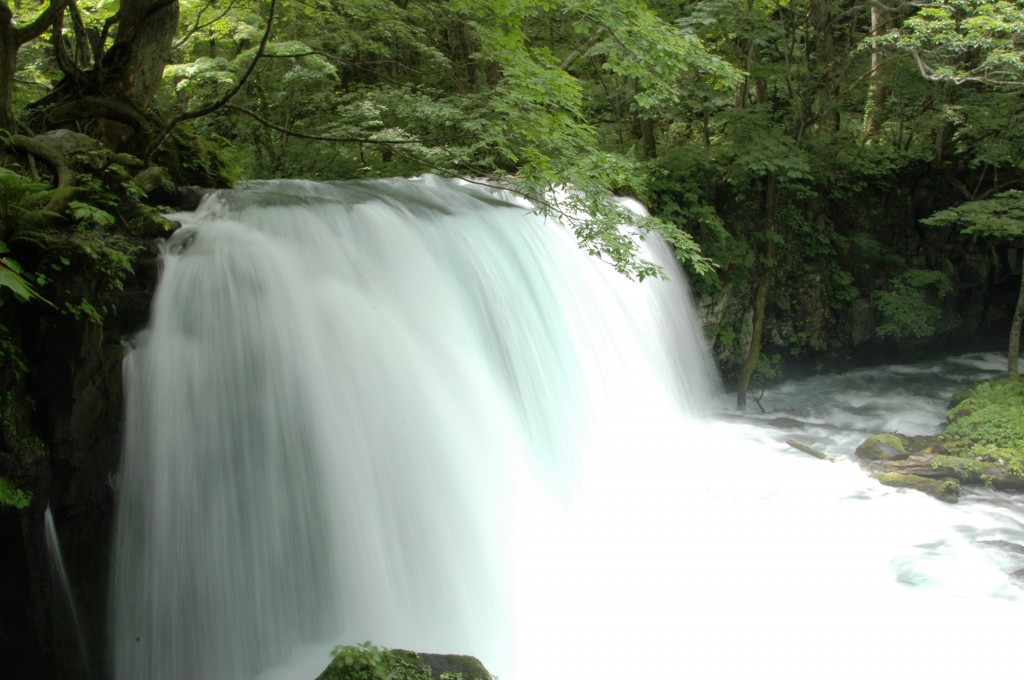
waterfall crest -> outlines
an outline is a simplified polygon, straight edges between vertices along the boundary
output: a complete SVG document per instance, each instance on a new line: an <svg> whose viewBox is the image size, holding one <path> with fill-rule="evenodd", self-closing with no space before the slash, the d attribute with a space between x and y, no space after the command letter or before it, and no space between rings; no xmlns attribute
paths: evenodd
<svg viewBox="0 0 1024 680"><path fill-rule="evenodd" d="M250 680L306 645L362 641L431 651L472 653L501 668L512 654L514 541L524 524L519 501L525 493L563 499L576 494L586 473L582 453L598 445L626 455L649 424L707 414L717 385L682 277L663 243L644 244L675 280L632 283L579 251L571 232L492 192L431 178L328 185L297 181L263 182L211 195L168 241L150 322L126 360L126 436L120 486L113 592L113 653L116 679Z"/></svg>

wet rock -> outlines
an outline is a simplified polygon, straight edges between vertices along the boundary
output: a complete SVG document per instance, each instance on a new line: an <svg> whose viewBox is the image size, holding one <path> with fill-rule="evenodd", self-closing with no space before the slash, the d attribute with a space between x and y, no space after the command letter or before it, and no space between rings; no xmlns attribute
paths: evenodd
<svg viewBox="0 0 1024 680"><path fill-rule="evenodd" d="M429 654L397 649L384 649L366 643L356 646L336 647L334 659L316 680L440 680L449 678L463 680L494 680L490 674L479 660L471 656L451 654Z"/></svg>
<svg viewBox="0 0 1024 680"><path fill-rule="evenodd" d="M911 488L928 494L944 502L953 503L958 501L961 490L960 484L954 480L945 480L933 479L911 474L879 472L872 476L884 485L900 488Z"/></svg>
<svg viewBox="0 0 1024 680"><path fill-rule="evenodd" d="M864 441L855 451L858 458L871 461L899 460L906 459L909 455L900 437L894 434L877 434Z"/></svg>

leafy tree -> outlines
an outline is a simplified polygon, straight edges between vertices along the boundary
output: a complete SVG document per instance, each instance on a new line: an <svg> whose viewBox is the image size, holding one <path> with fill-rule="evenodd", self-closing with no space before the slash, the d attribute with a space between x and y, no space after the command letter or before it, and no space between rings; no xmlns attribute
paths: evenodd
<svg viewBox="0 0 1024 680"><path fill-rule="evenodd" d="M921 3L919 10L905 21L902 27L879 39L878 43L891 45L910 52L925 79L961 84L973 82L995 85L1018 85L1024 77L1024 60L1022 54L1024 39L1021 29L1024 24L1024 3L1012 0L940 0Z"/></svg>
<svg viewBox="0 0 1024 680"><path fill-rule="evenodd" d="M1018 243L1024 241L1024 192L1011 190L984 200L969 202L959 206L937 212L922 222L932 226L957 226L965 234ZM1008 373L1010 377L1019 377L1019 360L1022 326L1024 322L1024 259L1021 260L1022 275L1019 293L1010 328L1008 347Z"/></svg>
<svg viewBox="0 0 1024 680"><path fill-rule="evenodd" d="M15 132L16 122L13 110L13 90L16 76L18 51L27 43L38 38L49 29L66 4L67 0L52 0L46 4L35 18L26 23L16 25L14 14L6 0L0 2L0 128L9 134Z"/></svg>

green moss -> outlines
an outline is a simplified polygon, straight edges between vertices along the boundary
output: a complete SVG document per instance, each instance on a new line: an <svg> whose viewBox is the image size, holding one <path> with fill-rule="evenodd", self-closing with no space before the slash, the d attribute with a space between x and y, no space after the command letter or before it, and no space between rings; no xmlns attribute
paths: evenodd
<svg viewBox="0 0 1024 680"><path fill-rule="evenodd" d="M31 494L19 489L9 480L5 477L0 476L0 507L10 506L19 509L23 509L29 505L31 501Z"/></svg>
<svg viewBox="0 0 1024 680"><path fill-rule="evenodd" d="M873 475L876 479L884 485L901 488L911 488L928 494L945 502L954 503L958 501L961 490L960 484L955 480L937 480L910 474L890 473L880 472Z"/></svg>
<svg viewBox="0 0 1024 680"><path fill-rule="evenodd" d="M455 655L425 655L404 650L386 649L365 642L358 645L337 646L332 653L334 658L317 680L432 680L437 672L443 680L492 680L490 675L478 660L472 657Z"/></svg>
<svg viewBox="0 0 1024 680"><path fill-rule="evenodd" d="M964 394L962 399L948 414L949 423L944 437L947 450L952 456L969 461L972 468L985 467L989 464L1004 464L1012 475L1024 479L1024 379L1004 378L979 384ZM983 469L978 474L985 475Z"/></svg>
<svg viewBox="0 0 1024 680"><path fill-rule="evenodd" d="M863 442L856 450L856 455L860 458L866 460L895 460L906 458L908 454L902 440L896 435L887 433L874 435Z"/></svg>
<svg viewBox="0 0 1024 680"><path fill-rule="evenodd" d="M950 475L966 483L977 483L986 484L990 483L993 476L992 472L993 464L985 461L961 456L935 454L931 460L931 467L935 472Z"/></svg>

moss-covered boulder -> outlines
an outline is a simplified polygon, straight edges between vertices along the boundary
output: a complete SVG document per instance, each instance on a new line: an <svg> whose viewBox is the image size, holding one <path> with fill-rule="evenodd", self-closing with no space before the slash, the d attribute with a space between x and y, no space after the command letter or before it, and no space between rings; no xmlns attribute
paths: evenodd
<svg viewBox="0 0 1024 680"><path fill-rule="evenodd" d="M448 654L426 654L397 649L380 648L367 642L357 645L339 646L333 650L334 659L316 680L494 680L479 660L471 656Z"/></svg>
<svg viewBox="0 0 1024 680"><path fill-rule="evenodd" d="M961 490L960 484L955 480L943 480L924 477L918 475L886 472L876 472L872 476L883 484L888 486L914 489L930 495L945 502L954 503L958 501Z"/></svg>
<svg viewBox="0 0 1024 680"><path fill-rule="evenodd" d="M888 433L873 435L856 448L855 454L862 460L874 461L885 460L899 460L907 458L909 454L902 439L898 435Z"/></svg>

